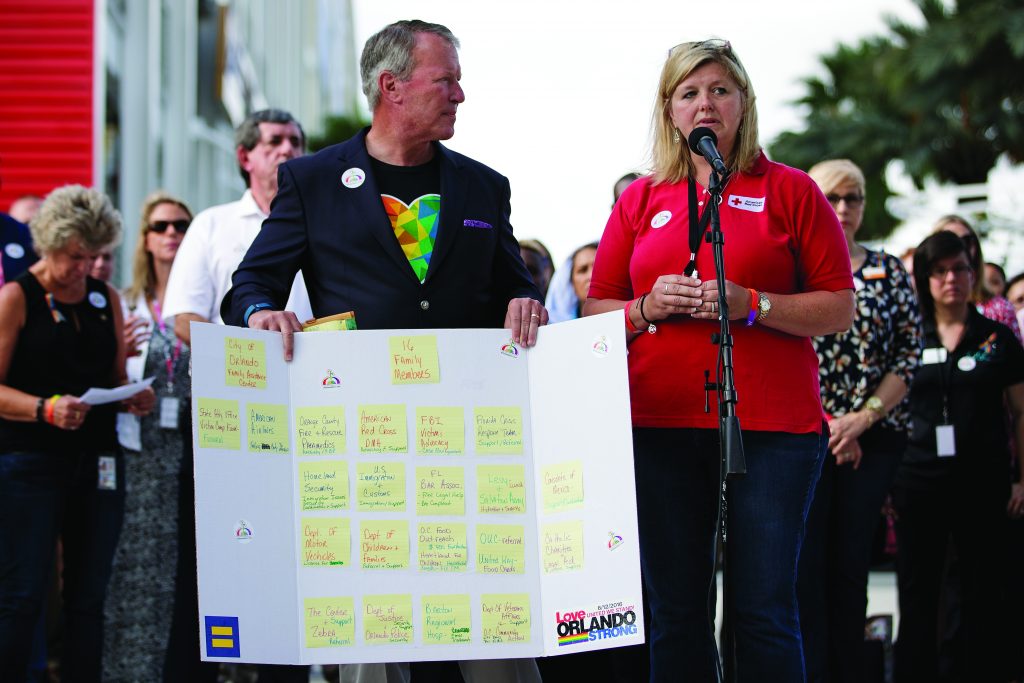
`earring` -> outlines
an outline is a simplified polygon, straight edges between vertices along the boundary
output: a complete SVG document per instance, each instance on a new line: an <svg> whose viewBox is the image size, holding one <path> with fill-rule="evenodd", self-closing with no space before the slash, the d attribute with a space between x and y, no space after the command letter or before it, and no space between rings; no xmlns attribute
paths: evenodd
<svg viewBox="0 0 1024 683"><path fill-rule="evenodd" d="M673 143L677 144L680 142L681 138L680 133L678 129L673 129Z"/></svg>

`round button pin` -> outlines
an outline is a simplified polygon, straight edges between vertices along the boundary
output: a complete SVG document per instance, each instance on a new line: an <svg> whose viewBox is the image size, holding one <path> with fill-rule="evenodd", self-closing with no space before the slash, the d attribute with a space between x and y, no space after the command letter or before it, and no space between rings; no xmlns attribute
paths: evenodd
<svg viewBox="0 0 1024 683"><path fill-rule="evenodd" d="M5 245L4 250L8 257L14 259L21 259L25 254L25 250L23 246L15 242L12 242Z"/></svg>
<svg viewBox="0 0 1024 683"><path fill-rule="evenodd" d="M341 177L341 181L344 186L349 189L354 189L359 187L364 183L366 176L365 172L356 166L345 171Z"/></svg>
<svg viewBox="0 0 1024 683"><path fill-rule="evenodd" d="M672 212L665 210L656 214L652 219L650 224L652 228L657 229L662 227L669 222L672 216Z"/></svg>
<svg viewBox="0 0 1024 683"><path fill-rule="evenodd" d="M957 366L960 370L965 372L969 372L976 368L977 364L976 360L970 356L964 356L958 360Z"/></svg>
<svg viewBox="0 0 1024 683"><path fill-rule="evenodd" d="M98 309L101 309L105 307L107 303L107 298L100 292L95 291L88 294L88 299L91 305Z"/></svg>

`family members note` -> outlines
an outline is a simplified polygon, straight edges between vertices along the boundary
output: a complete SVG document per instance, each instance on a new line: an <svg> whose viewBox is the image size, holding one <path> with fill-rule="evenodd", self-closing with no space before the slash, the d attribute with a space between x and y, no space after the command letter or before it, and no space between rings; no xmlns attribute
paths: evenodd
<svg viewBox="0 0 1024 683"><path fill-rule="evenodd" d="M392 385L440 383L440 377L437 348L437 340L435 335L419 335L415 336L397 336L389 338Z"/></svg>

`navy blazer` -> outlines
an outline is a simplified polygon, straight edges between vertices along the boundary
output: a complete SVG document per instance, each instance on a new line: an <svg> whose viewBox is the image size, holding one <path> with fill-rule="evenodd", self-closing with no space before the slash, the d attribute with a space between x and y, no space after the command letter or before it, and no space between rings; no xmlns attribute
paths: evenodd
<svg viewBox="0 0 1024 683"><path fill-rule="evenodd" d="M12 281L39 259L33 249L31 236L28 227L6 214L0 212L0 255L5 281Z"/></svg>
<svg viewBox="0 0 1024 683"><path fill-rule="evenodd" d="M321 317L352 310L360 329L502 327L509 300L522 296L543 301L524 264L510 224L510 187L506 178L482 164L434 143L440 162L441 190L440 222L425 281L421 284L400 246L383 205L365 146L366 128L350 140L283 164L279 171L279 189L260 232L234 274L231 289L222 302L221 315L227 324L242 325L245 312L254 304L269 303L275 311L283 309L296 271L303 273L314 315ZM342 175L349 169L359 169L366 178L360 186L351 188L342 183Z"/></svg>

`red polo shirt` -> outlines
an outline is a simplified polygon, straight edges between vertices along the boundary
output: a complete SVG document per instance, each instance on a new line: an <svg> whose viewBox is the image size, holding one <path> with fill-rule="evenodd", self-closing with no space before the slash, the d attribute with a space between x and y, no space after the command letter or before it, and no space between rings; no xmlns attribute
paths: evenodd
<svg viewBox="0 0 1024 683"><path fill-rule="evenodd" d="M724 188L721 212L726 276L731 282L771 294L853 289L847 242L834 212L814 182L805 173L768 160L762 153L750 172L734 175ZM649 291L659 275L682 272L689 259L687 182L653 185L649 177L630 185L613 209L598 249L589 295L598 299L631 299ZM718 350L709 337L719 329L717 321L696 320L688 316L676 316L657 323L657 333L640 335L628 348L633 425L637 426L718 428L717 395L710 394L711 412L704 413L704 370L715 380ZM733 321L735 383L738 395L737 414L744 429L797 433L820 432L823 415L820 401L817 359L809 338L783 333L758 324L748 328L744 319ZM697 270L702 280L715 278L712 247L705 242L697 255ZM698 201L707 196L698 190Z"/></svg>

